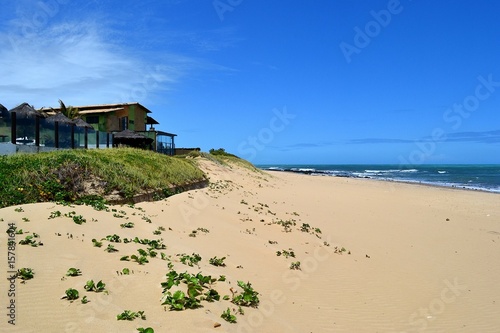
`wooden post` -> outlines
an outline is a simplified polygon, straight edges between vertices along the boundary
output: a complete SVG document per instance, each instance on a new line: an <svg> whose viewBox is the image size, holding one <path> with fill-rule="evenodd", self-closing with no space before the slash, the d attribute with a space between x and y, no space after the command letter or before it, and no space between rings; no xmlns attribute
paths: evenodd
<svg viewBox="0 0 500 333"><path fill-rule="evenodd" d="M40 118L37 116L35 119L35 146L39 147L40 145Z"/></svg>
<svg viewBox="0 0 500 333"><path fill-rule="evenodd" d="M96 131L96 147L98 150L99 146L99 131Z"/></svg>
<svg viewBox="0 0 500 333"><path fill-rule="evenodd" d="M71 148L74 149L75 149L75 125L73 124L71 124Z"/></svg>
<svg viewBox="0 0 500 333"><path fill-rule="evenodd" d="M11 142L12 144L16 144L16 131L17 121L16 112L11 112Z"/></svg>
<svg viewBox="0 0 500 333"><path fill-rule="evenodd" d="M88 149L88 129L89 128L85 127L84 132L84 145L85 149Z"/></svg>
<svg viewBox="0 0 500 333"><path fill-rule="evenodd" d="M172 156L175 155L175 149L174 136L172 136L172 144L171 151L170 155Z"/></svg>
<svg viewBox="0 0 500 333"><path fill-rule="evenodd" d="M55 144L55 148L59 148L59 123L60 122L56 121L54 123L54 133L55 139L54 137Z"/></svg>

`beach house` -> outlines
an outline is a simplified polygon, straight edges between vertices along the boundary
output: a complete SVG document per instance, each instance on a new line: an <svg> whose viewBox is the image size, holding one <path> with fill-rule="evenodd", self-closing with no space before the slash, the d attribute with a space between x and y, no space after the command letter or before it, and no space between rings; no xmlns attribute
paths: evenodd
<svg viewBox="0 0 500 333"><path fill-rule="evenodd" d="M116 134L127 130L127 132L132 131L147 138L152 139L151 148L155 151L169 155L174 155L175 151L175 143L174 139L176 134L155 130L154 125L160 124L155 119L150 116L152 112L147 108L139 103L135 102L129 103L107 104L80 106L74 106L72 107L78 109L80 117L97 131L112 133ZM54 108L49 110L59 112L59 108Z"/></svg>

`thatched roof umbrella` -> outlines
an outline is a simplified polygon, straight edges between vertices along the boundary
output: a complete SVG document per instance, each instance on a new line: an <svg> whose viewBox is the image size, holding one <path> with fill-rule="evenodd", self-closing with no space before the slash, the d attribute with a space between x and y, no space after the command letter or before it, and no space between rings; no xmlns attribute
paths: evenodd
<svg viewBox="0 0 500 333"><path fill-rule="evenodd" d="M59 112L52 116L47 117L46 120L49 123L55 123L56 121L60 124L71 125L71 124L75 124L73 120L70 119L61 113Z"/></svg>
<svg viewBox="0 0 500 333"><path fill-rule="evenodd" d="M10 110L11 121L13 122L12 127L16 134L16 143L31 144L36 144L37 128L37 120L46 116L39 111L35 109L27 103L23 103L18 106ZM11 115L15 114L15 122L13 116Z"/></svg>
<svg viewBox="0 0 500 333"><path fill-rule="evenodd" d="M143 135L139 133L127 129L115 134L114 135L114 145L120 145L120 144L129 146L134 147L144 148L151 144L154 140Z"/></svg>
<svg viewBox="0 0 500 333"><path fill-rule="evenodd" d="M2 126L6 127L5 122L9 122L10 116L10 114L6 108L1 104L0 105L0 121L5 123L3 124L2 125ZM9 137L5 134L0 134L0 142L4 142L6 138L8 138Z"/></svg>
<svg viewBox="0 0 500 333"><path fill-rule="evenodd" d="M15 112L16 114L16 118L28 118L43 117L44 115L40 112L36 110L31 106L27 103L22 103L22 104L10 110L9 112Z"/></svg>
<svg viewBox="0 0 500 333"><path fill-rule="evenodd" d="M66 148L73 147L74 149L74 139L72 139L73 134L70 133L68 127L64 126L71 126L71 133L74 131L74 121L70 119L60 112L59 112L54 115L50 116L46 118L46 122L55 126L56 121L58 124L58 131L54 132L55 138L54 136L54 141L56 141L56 147L62 148ZM63 127L60 126L63 125Z"/></svg>
<svg viewBox="0 0 500 333"><path fill-rule="evenodd" d="M5 108L1 103L0 105L0 119L6 119L10 118L10 114L7 108Z"/></svg>
<svg viewBox="0 0 500 333"><path fill-rule="evenodd" d="M82 119L81 118L77 118L73 120L73 121L77 127L84 128L93 129L93 126L92 126L86 122Z"/></svg>

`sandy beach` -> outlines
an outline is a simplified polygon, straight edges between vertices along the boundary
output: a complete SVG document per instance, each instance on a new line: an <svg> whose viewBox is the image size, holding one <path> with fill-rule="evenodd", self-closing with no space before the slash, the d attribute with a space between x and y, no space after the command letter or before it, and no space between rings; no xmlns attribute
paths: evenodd
<svg viewBox="0 0 500 333"><path fill-rule="evenodd" d="M259 173L234 165L230 167L199 159L200 166L210 177L210 187L181 193L161 201L109 207L108 211L98 211L89 206L64 206L53 203L29 204L1 209L0 266L3 272L0 284L2 316L0 331L12 332L136 332L139 327L150 327L159 332L500 332L500 195L488 193L361 179L310 176L279 172ZM202 302L202 308L171 312L162 302L162 286L170 267L176 271L226 277L226 281L216 281L212 287L221 294L220 302ZM102 247L94 247L92 239L99 240L113 234L130 239L162 239L167 248L160 250L169 260L162 260L159 254L143 266L134 261L120 261L121 257L136 254L147 246L133 242L112 243L102 239ZM239 308L222 296L241 291L236 281L250 282L259 295L260 303L257 308L243 307L244 314L236 313L237 323L232 325L221 318L222 311ZM14 269L33 268L34 278L25 281L15 279L14 296L10 296L8 256L15 257ZM11 256L7 247L9 222L24 232L15 235L16 247ZM116 319L124 310L143 311L147 318L130 321ZM85 291L84 285L90 279L106 283L106 292ZM179 254L200 254L201 261L191 267L182 263ZM71 302L61 298L69 287L79 290L80 298ZM18 242L35 233L40 246L22 245ZM208 259L225 257L225 267L211 265ZM65 274L72 267L81 269L81 276L70 277ZM79 225L70 217L80 215L87 221ZM15 304L14 317L9 317L11 301ZM112 244L118 251L109 253L104 250ZM300 262L300 269L290 269L291 263ZM129 221L134 224L132 228L120 227ZM286 258L285 251L294 253L295 257ZM129 275L122 274L124 268L131 270ZM86 295L89 303L80 302Z"/></svg>

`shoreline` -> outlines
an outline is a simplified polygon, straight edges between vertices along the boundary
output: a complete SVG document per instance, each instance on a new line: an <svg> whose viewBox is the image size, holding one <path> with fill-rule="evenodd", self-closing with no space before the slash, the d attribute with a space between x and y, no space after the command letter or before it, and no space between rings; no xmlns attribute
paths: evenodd
<svg viewBox="0 0 500 333"><path fill-rule="evenodd" d="M313 172L308 172L287 170L273 169L267 169L259 168L261 171L281 173L300 174L305 176L318 177L326 177L365 180L382 181L380 182L396 183L423 186L439 188L455 190L488 193L499 195L500 194L500 190L491 190L480 188L475 188L463 186L452 185L448 185L436 183L429 182L405 180L393 179L384 179L371 177L365 176L367 177L354 176L348 175L342 176L331 174L332 175L324 174L316 174Z"/></svg>

